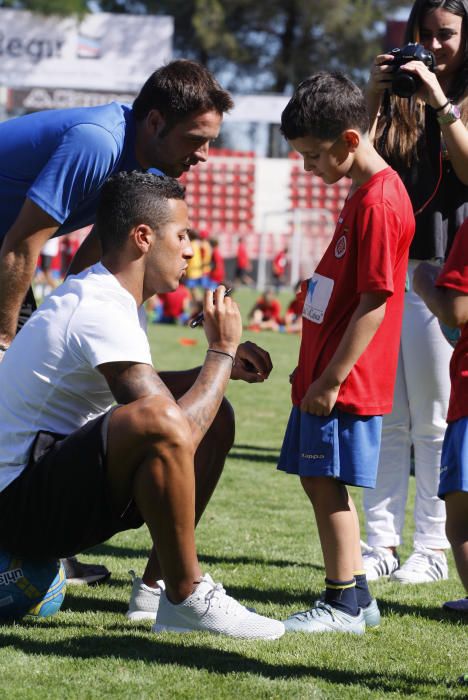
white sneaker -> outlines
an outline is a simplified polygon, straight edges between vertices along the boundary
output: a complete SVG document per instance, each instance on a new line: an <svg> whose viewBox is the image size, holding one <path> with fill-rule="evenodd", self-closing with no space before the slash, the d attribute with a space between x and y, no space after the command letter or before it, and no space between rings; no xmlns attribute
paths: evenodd
<svg viewBox="0 0 468 700"><path fill-rule="evenodd" d="M359 634L364 634L366 627L363 611L359 608L357 616L352 616L344 612L319 599L310 610L297 613L288 618L284 621L285 627L288 632L301 632L310 633L333 632L339 632Z"/></svg>
<svg viewBox="0 0 468 700"><path fill-rule="evenodd" d="M155 632L171 631L176 632L206 631L238 638L251 639L266 639L271 640L279 638L284 634L285 630L283 623L251 612L233 598L227 595L221 583L214 583L209 575L205 574L193 593L189 597L179 604L172 604L168 599L164 590L161 595L156 621L152 629Z"/></svg>
<svg viewBox="0 0 468 700"><path fill-rule="evenodd" d="M364 569L366 573L366 577L368 581L374 581L382 577L388 577L399 568L400 564L398 556L393 554L390 550L385 547L376 546L372 547L361 541L361 547Z"/></svg>
<svg viewBox="0 0 468 700"><path fill-rule="evenodd" d="M417 545L411 555L401 567L390 576L390 580L405 584L411 584L435 582L435 581L448 579L448 567L445 554L437 552L421 545Z"/></svg>
<svg viewBox="0 0 468 700"><path fill-rule="evenodd" d="M142 579L136 576L134 571L130 570L129 572L133 582L128 611L125 616L132 621L136 621L148 619L155 621L159 605L161 595L161 591L165 589L164 581L159 579L157 588L150 587L143 583Z"/></svg>

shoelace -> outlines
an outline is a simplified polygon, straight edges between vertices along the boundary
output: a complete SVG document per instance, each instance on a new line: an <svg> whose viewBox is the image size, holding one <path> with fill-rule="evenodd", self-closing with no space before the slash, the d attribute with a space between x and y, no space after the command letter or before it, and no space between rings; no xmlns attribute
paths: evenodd
<svg viewBox="0 0 468 700"><path fill-rule="evenodd" d="M320 616L321 613L326 613L335 621L336 617L333 610L331 606L323 601L318 600L312 609L297 614L306 620L310 620Z"/></svg>
<svg viewBox="0 0 468 700"><path fill-rule="evenodd" d="M416 549L412 555L408 559L405 566L408 565L416 571L422 571L427 567L428 563L432 565L437 559L436 554L420 549Z"/></svg>
<svg viewBox="0 0 468 700"><path fill-rule="evenodd" d="M204 601L212 605L217 602L219 608L224 608L226 613L238 613L243 607L233 598L227 595L222 583L215 583L210 591L208 591L205 595Z"/></svg>
<svg viewBox="0 0 468 700"><path fill-rule="evenodd" d="M369 560L373 563L377 564L385 560L389 557L396 558L396 556L384 548L375 547L369 548L369 552L365 552L365 558L368 562Z"/></svg>

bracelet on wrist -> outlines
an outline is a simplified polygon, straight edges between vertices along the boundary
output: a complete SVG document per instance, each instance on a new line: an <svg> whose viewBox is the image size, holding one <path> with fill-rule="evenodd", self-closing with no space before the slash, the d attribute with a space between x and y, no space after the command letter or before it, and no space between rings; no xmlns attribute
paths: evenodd
<svg viewBox="0 0 468 700"><path fill-rule="evenodd" d="M440 112L448 106L451 102L450 100L446 100L448 101L441 106L437 108L433 108L433 111L436 113Z"/></svg>
<svg viewBox="0 0 468 700"><path fill-rule="evenodd" d="M0 351L5 352L8 350L9 346L3 345L5 344L0 344Z"/></svg>
<svg viewBox="0 0 468 700"><path fill-rule="evenodd" d="M209 348L207 351L207 353L209 352L221 355L223 355L230 358L233 367L235 362L235 357L229 353L227 352Z"/></svg>

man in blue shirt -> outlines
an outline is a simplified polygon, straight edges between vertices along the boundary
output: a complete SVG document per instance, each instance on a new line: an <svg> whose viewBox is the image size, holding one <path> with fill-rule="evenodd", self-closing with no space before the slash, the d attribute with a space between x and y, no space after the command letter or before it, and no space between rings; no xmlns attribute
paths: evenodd
<svg viewBox="0 0 468 700"><path fill-rule="evenodd" d="M132 107L117 103L94 107L41 112L0 123L0 360L17 332L36 308L31 283L41 248L49 238L62 235L93 224L100 191L108 176L121 171L154 169L176 178L198 163L207 161L210 142L218 136L224 113L234 106L231 97L217 82L207 69L194 61L176 60L155 71L144 84ZM92 230L75 256L71 271L76 273L100 259L101 247L97 237ZM74 560L68 562L67 576L76 582L95 582L110 575L104 567L84 565Z"/></svg>
<svg viewBox="0 0 468 700"><path fill-rule="evenodd" d="M30 291L25 308L20 311L28 291L41 247L50 237L62 235L94 223L97 200L103 183L110 175L120 171L155 169L173 177L178 177L192 166L207 159L210 142L218 136L224 113L233 106L231 97L202 65L188 60L177 60L155 71L145 84L131 107L117 103L96 107L40 112L17 118L0 124L0 238L3 242L0 254L0 352L4 352L15 335L20 315L20 328L34 308L34 299ZM91 233L78 253L73 269L76 273L99 259L100 250L96 235Z"/></svg>

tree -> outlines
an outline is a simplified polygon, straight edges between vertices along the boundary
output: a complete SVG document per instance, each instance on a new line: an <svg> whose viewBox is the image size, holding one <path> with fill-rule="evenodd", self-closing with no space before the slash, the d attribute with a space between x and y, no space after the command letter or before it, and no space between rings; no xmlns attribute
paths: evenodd
<svg viewBox="0 0 468 700"><path fill-rule="evenodd" d="M288 93L300 80L318 69L342 69L361 83L372 59L380 49L383 22L390 13L409 4L403 0L284 0L270 0L263 2L244 0L94 0L93 6L105 11L173 15L175 24L174 46L176 55L194 58L206 65L221 78L224 85L237 93L247 91ZM25 9L46 13L71 14L84 14L89 4L84 0L23 0L20 5ZM18 0L0 0L0 7L18 7Z"/></svg>

